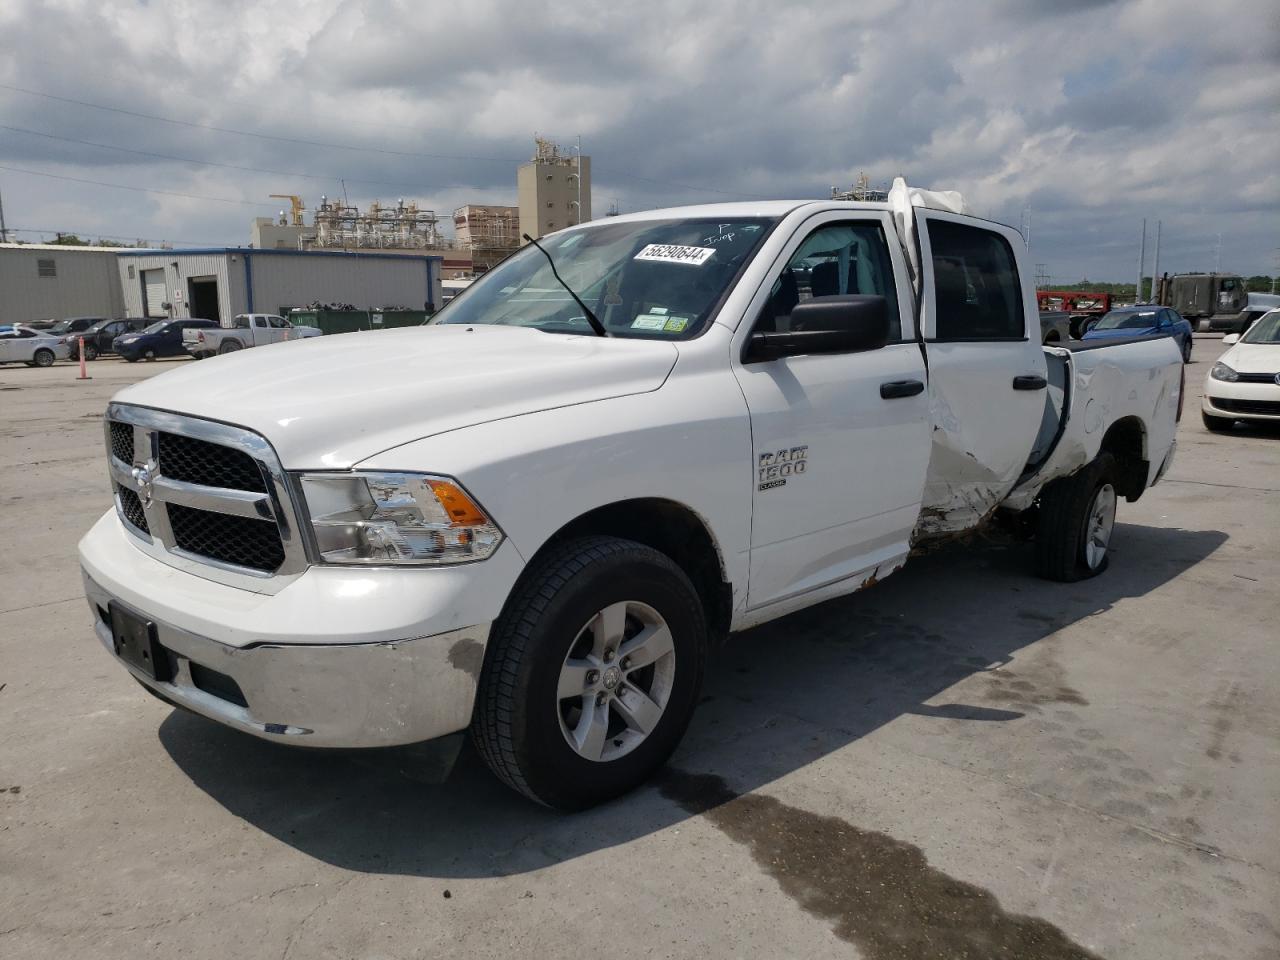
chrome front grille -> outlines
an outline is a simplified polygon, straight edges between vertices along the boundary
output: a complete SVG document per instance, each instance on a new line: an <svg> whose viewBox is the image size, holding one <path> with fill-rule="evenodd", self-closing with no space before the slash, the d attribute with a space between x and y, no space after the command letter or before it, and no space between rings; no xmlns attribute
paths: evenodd
<svg viewBox="0 0 1280 960"><path fill-rule="evenodd" d="M111 473L115 485L117 513L144 548L161 560L221 582L237 583L244 577L260 578L299 573L307 566L305 550L298 534L289 486L272 447L261 436L238 427L122 404L109 405L105 436Z"/></svg>

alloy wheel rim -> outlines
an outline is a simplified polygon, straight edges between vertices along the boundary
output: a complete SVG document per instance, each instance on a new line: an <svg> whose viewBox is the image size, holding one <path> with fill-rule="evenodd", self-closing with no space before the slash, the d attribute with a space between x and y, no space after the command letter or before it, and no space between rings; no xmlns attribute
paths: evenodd
<svg viewBox="0 0 1280 960"><path fill-rule="evenodd" d="M557 717L565 741L579 756L593 762L609 762L626 755L646 741L661 720L671 700L676 666L674 640L665 619L654 608L638 601L620 601L598 610L576 634L560 670L556 695Z"/></svg>
<svg viewBox="0 0 1280 960"><path fill-rule="evenodd" d="M1105 483L1098 489L1090 508L1086 531L1085 558L1090 570L1097 570L1105 558L1113 530L1117 501L1114 487L1109 483Z"/></svg>

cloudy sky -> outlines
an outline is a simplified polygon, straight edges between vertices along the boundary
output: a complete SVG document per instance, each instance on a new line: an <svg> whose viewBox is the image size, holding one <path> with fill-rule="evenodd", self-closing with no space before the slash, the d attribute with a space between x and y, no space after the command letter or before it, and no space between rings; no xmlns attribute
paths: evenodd
<svg viewBox="0 0 1280 960"><path fill-rule="evenodd" d="M1280 244L1280 8L1274 0L988 0L862 0L855 2L611 2L323 0L150 0L0 0L0 191L9 228L221 245L248 243L250 218L279 210L270 193L300 193L309 205L345 190L351 202L412 198L446 216L462 202L515 202L515 164L529 158L535 131L569 145L579 135L593 163L595 212L756 197L824 197L865 170L876 185L902 173L914 184L961 190L978 213L1018 226L1029 218L1032 252L1056 281L1133 278L1142 218L1163 220L1161 267L1170 271L1213 268L1220 233L1223 270L1274 273Z"/></svg>

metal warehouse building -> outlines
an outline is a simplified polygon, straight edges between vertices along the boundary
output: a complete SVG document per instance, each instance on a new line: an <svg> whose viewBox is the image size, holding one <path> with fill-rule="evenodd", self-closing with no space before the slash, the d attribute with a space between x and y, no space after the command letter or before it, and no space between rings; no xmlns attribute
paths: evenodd
<svg viewBox="0 0 1280 960"><path fill-rule="evenodd" d="M117 268L117 248L31 244L0 243L0 324L82 316L120 317L124 315L121 285Z"/></svg>
<svg viewBox="0 0 1280 960"><path fill-rule="evenodd" d="M196 317L222 321L241 313L284 313L316 301L349 303L359 309L399 306L420 311L427 302L438 308L441 303L441 257L360 252L272 250L245 248L203 248L165 251L120 251L117 259L118 279L127 315L155 317Z"/></svg>

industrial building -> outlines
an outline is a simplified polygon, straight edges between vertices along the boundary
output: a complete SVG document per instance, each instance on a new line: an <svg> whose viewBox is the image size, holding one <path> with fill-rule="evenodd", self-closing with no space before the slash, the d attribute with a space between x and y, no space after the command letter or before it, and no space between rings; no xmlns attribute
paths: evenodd
<svg viewBox="0 0 1280 960"><path fill-rule="evenodd" d="M399 307L420 310L430 303L433 309L442 304L442 257L406 253L278 250L235 248L202 248L160 251L118 251L117 282L123 293L124 313L131 316L166 317L198 317L221 321L244 312L280 313L318 301L349 303L360 309Z"/></svg>
<svg viewBox="0 0 1280 960"><path fill-rule="evenodd" d="M455 209L453 219L457 247L462 251L469 252L476 269L486 270L521 246L519 206L468 204ZM446 264L446 273L451 275Z"/></svg>
<svg viewBox="0 0 1280 960"><path fill-rule="evenodd" d="M591 220L590 157L577 154L573 156L563 155L557 145L543 138L535 138L535 154L531 161L518 167L517 184L520 232L536 239L560 229Z"/></svg>
<svg viewBox="0 0 1280 960"><path fill-rule="evenodd" d="M81 316L123 317L123 299L116 258L118 248L102 247L0 243L0 324Z"/></svg>

